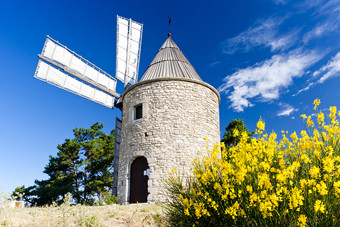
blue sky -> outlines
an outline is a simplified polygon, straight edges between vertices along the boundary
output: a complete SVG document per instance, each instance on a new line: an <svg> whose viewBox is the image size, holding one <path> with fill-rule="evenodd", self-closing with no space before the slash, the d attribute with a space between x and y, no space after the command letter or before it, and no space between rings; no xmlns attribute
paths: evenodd
<svg viewBox="0 0 340 227"><path fill-rule="evenodd" d="M24 1L2 0L0 4L0 126L0 188L7 193L22 185L33 185L35 179L47 179L43 171L50 155L57 155L56 146L72 136L72 129L76 127L88 127L97 121L103 123L108 134L115 126L115 117L121 117L120 111L110 109L49 85L33 78L38 59L36 55L41 52L46 36L49 35L107 72L114 76L115 70L116 14L144 24L144 28L139 75L139 79L167 37L168 29L168 14L172 17L171 33L173 39L194 67L202 79L219 90L221 95L220 114L221 136L230 121L236 118L244 119L246 126L253 131L260 116L266 123L266 130L279 132L286 129L290 132L306 129L299 115L313 113L312 103L315 98L321 98L321 109L334 105L339 107L340 91L340 0L318 0L291 1L287 0L191 1L56 1ZM123 86L119 82L117 91L122 92Z"/></svg>

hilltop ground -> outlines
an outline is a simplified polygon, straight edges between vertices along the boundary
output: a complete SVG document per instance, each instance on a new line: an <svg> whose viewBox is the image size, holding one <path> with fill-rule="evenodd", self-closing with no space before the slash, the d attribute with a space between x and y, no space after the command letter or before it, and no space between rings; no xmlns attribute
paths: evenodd
<svg viewBox="0 0 340 227"><path fill-rule="evenodd" d="M73 226L136 226L164 226L164 222L163 209L161 205L151 204L142 204L120 205L99 206L73 206L67 205L44 207L22 208L0 208L0 226Z"/></svg>

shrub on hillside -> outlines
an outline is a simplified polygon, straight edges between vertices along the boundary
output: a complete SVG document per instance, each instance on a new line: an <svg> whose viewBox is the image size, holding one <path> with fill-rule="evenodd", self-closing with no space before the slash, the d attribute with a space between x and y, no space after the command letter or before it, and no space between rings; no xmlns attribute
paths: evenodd
<svg viewBox="0 0 340 227"><path fill-rule="evenodd" d="M287 138L287 132L282 131L282 139L277 142L277 134L273 133L268 134L264 132L265 124L261 119L258 123L254 138L249 139L248 134L243 132L240 142L236 145L227 150L223 143L212 150L208 156L201 160L197 159L194 161L193 176L184 181L175 170L172 174L167 185L170 201L167 207L168 221L175 226L266 226L340 226L340 131L339 122L336 115L340 116L335 107L330 107L329 120L325 121L325 115L320 111L317 115L317 122L313 122L311 116L301 115L306 121L307 131L301 131L299 136L294 132ZM315 110L321 101L317 99L314 103ZM239 133L236 129L234 135Z"/></svg>

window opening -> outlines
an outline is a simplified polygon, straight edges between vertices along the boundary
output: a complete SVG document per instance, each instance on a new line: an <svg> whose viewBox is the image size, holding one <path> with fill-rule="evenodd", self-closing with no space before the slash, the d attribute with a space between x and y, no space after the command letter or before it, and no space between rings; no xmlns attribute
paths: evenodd
<svg viewBox="0 0 340 227"><path fill-rule="evenodd" d="M135 106L135 120L142 118L143 116L142 117L143 113L142 104Z"/></svg>

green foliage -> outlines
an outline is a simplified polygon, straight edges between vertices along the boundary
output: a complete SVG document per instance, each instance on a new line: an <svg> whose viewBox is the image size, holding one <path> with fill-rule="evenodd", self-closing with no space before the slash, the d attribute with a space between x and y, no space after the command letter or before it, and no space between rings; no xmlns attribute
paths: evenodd
<svg viewBox="0 0 340 227"><path fill-rule="evenodd" d="M34 196L33 189L34 191L36 187L34 186L27 187L27 189L24 185L20 187L16 187L11 196L13 199L14 200L20 201L20 200L24 201L27 206L30 206L32 201L32 197Z"/></svg>
<svg viewBox="0 0 340 227"><path fill-rule="evenodd" d="M99 130L104 126L97 123L92 125L90 129L75 129L74 132L76 138L81 144L83 148L85 157L84 162L83 168L85 187L84 192L85 203L93 204L94 200L87 201L87 195L92 195L88 197L95 195L97 195L99 201L103 201L104 195L113 184L112 172L113 168L112 164L114 156L113 149L114 151L114 133L113 130L109 136Z"/></svg>
<svg viewBox="0 0 340 227"><path fill-rule="evenodd" d="M115 199L107 196L113 183L113 166L112 166L114 155L114 130L108 135L102 131L103 125L97 122L89 128L75 128L73 131L74 135L74 139L65 139L64 143L57 146L58 150L57 157L49 156L49 162L45 168L44 173L50 177L46 180L36 180L35 185L27 188L23 186L17 189L12 193L25 193L24 199L28 204L41 206L46 205L50 205L53 203L62 204L66 194L71 194L73 203L80 204L95 204L96 200L107 203L102 199L106 198L109 203Z"/></svg>
<svg viewBox="0 0 340 227"><path fill-rule="evenodd" d="M92 216L80 219L79 224L81 225L79 226L92 227L99 226L99 219L96 215L92 215Z"/></svg>
<svg viewBox="0 0 340 227"><path fill-rule="evenodd" d="M240 140L242 132L246 132L250 138L254 133L255 132L248 132L248 128L244 125L244 121L240 119L235 119L231 121L226 128L226 132L225 132L222 140L221 141L222 143L223 141L226 147L230 147L234 146L238 144ZM234 133L235 128L239 132L237 136Z"/></svg>
<svg viewBox="0 0 340 227"><path fill-rule="evenodd" d="M166 189L168 197L168 202L165 208L165 212L167 219L168 223L172 226L193 226L196 221L184 214L185 206L182 200L180 200L180 197L190 198L190 193L193 188L197 188L198 185L192 177L186 178L185 179L176 173L175 176L171 176L171 179L166 181Z"/></svg>
<svg viewBox="0 0 340 227"><path fill-rule="evenodd" d="M107 191L103 193L103 200L106 205L111 205L116 203L117 201L117 197L113 195L110 195L112 194L108 191Z"/></svg>
<svg viewBox="0 0 340 227"><path fill-rule="evenodd" d="M95 204L96 205L102 206L105 205L109 205L116 204L117 200L117 197L111 194L111 191L106 191L102 193L101 196L102 199L101 200L97 200Z"/></svg>
<svg viewBox="0 0 340 227"><path fill-rule="evenodd" d="M10 222L5 220L6 221L3 221L0 225L0 227L10 227L14 225Z"/></svg>

